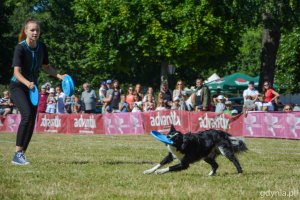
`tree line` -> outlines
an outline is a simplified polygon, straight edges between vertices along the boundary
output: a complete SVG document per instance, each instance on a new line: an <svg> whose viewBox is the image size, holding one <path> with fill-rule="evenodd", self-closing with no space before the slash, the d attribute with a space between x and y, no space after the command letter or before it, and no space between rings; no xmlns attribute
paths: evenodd
<svg viewBox="0 0 300 200"><path fill-rule="evenodd" d="M183 79L188 85L193 84L196 77L209 77L213 72L223 76L239 71L254 76L261 75L260 83L266 80L279 83L281 93L294 93L299 92L300 64L300 31L299 26L300 2L296 0L280 0L270 1L248 0L188 0L184 1L172 0L139 0L135 1L119 0L40 0L36 1L22 0L2 0L0 4L0 84L8 84L12 70L11 65L14 48L17 43L17 35L25 19L29 17L37 18L41 23L41 40L48 45L50 63L60 71L72 75L78 86L87 81L97 88L103 79L117 79L126 84L138 83L158 87L162 76L168 77L168 65L176 66L175 74L170 76L174 79ZM50 78L43 73L41 77L43 83Z"/></svg>

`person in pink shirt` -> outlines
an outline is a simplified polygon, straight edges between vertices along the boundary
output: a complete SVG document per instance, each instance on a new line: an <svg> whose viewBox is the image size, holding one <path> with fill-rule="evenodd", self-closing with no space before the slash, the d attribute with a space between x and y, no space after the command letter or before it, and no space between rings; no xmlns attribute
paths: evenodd
<svg viewBox="0 0 300 200"><path fill-rule="evenodd" d="M278 104L278 99L280 95L273 89L269 82L265 81L263 86L264 102L264 106L267 106L267 110L270 111L274 111L274 106Z"/></svg>
<svg viewBox="0 0 300 200"><path fill-rule="evenodd" d="M126 95L126 100L125 100L129 105L130 110L134 109L133 108L133 106L135 99L134 101L133 89L134 88L130 87L129 86L128 91Z"/></svg>

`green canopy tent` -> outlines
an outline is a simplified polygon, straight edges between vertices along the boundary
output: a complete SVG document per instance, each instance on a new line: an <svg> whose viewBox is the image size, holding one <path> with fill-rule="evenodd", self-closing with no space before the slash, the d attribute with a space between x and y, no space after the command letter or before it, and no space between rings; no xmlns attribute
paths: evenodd
<svg viewBox="0 0 300 200"><path fill-rule="evenodd" d="M259 80L259 76L253 77L250 76L242 73L235 73L230 75L229 75L214 81L207 83L206 84L212 92L212 93L216 92L217 89L220 89L224 92L222 93L227 93L242 94L243 90L247 89L248 85L250 81L254 81L254 85L257 90L258 88ZM275 84L274 83L274 88L276 89L279 87Z"/></svg>

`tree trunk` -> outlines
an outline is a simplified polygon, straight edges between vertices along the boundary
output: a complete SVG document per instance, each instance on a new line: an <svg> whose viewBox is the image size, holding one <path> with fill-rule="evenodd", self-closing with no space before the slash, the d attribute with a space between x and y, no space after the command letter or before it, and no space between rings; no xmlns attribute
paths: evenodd
<svg viewBox="0 0 300 200"><path fill-rule="evenodd" d="M259 85L260 92L263 87L264 80L265 81L269 81L273 85L276 66L275 64L276 60L277 53L280 41L281 36L280 27L273 18L271 14L264 14L263 16L264 28L262 38L262 42L261 63L261 67Z"/></svg>
<svg viewBox="0 0 300 200"><path fill-rule="evenodd" d="M161 74L160 72L161 78L161 83L167 83L168 85L168 63L164 61L162 61L161 64Z"/></svg>

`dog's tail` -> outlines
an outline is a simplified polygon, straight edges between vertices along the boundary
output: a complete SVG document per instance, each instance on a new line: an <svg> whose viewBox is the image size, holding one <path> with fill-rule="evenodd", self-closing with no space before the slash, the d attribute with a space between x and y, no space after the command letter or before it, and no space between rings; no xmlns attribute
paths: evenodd
<svg viewBox="0 0 300 200"><path fill-rule="evenodd" d="M246 143L245 143L243 138L233 137L229 137L231 143L234 151L236 153L241 152L249 150L248 149L246 145Z"/></svg>

